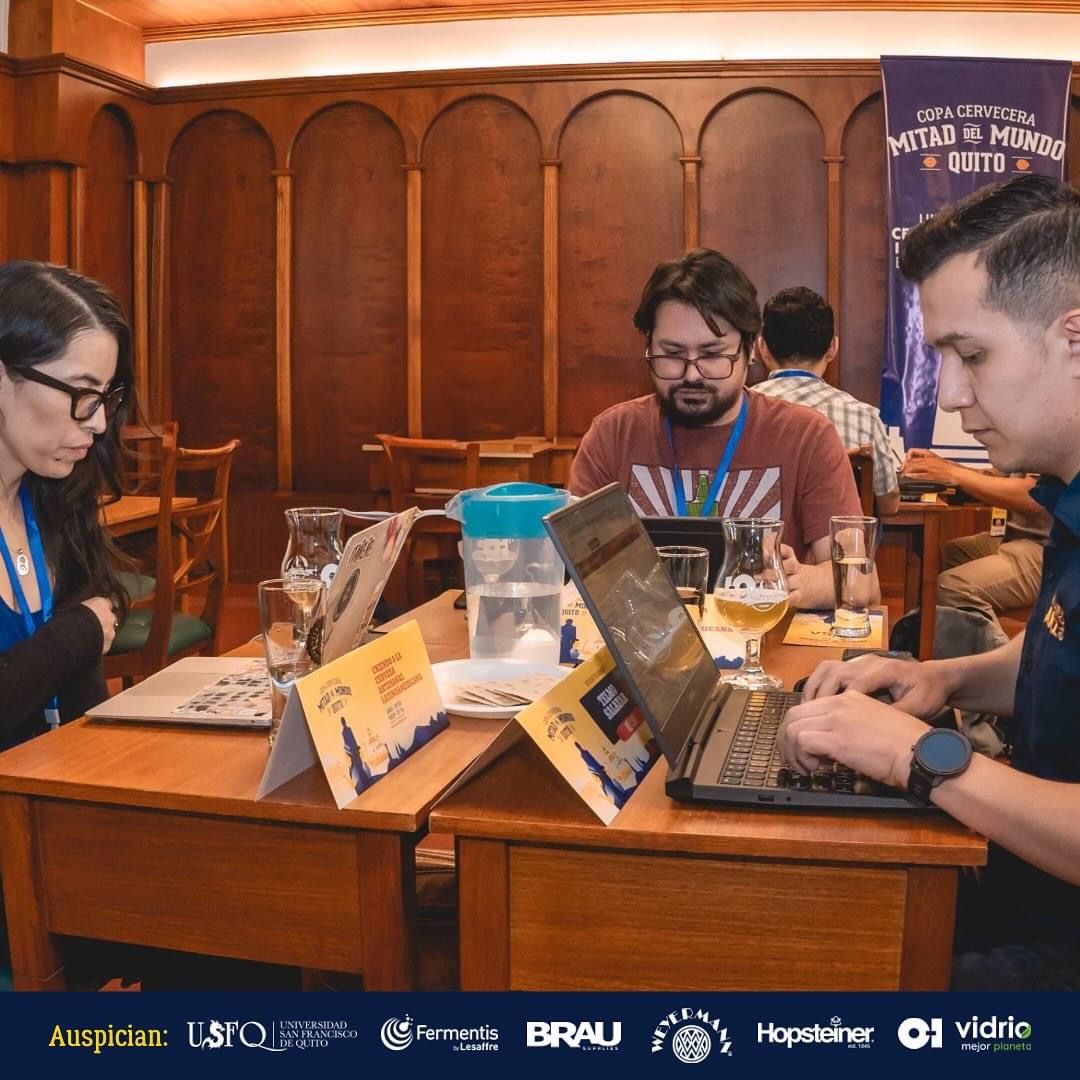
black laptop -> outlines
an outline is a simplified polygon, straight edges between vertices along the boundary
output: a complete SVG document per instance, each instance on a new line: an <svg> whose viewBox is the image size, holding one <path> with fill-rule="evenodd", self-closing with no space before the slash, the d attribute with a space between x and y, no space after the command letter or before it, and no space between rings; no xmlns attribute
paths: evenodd
<svg viewBox="0 0 1080 1080"><path fill-rule="evenodd" d="M647 535L656 547L671 545L704 547L709 553L708 590L712 591L725 557L725 541L721 519L714 517L666 517L647 517L642 519Z"/></svg>
<svg viewBox="0 0 1080 1080"><path fill-rule="evenodd" d="M666 790L673 798L721 803L915 811L901 792L876 783L844 767L831 765L808 777L797 774L779 759L774 742L784 714L800 697L784 692L750 692L719 682L720 672L663 568L654 547L623 489L614 483L546 517L545 524L642 713L669 764Z"/></svg>

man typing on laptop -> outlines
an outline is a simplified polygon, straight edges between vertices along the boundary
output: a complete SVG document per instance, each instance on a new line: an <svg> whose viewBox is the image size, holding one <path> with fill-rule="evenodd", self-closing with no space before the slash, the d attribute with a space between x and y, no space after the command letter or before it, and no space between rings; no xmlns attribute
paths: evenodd
<svg viewBox="0 0 1080 1080"><path fill-rule="evenodd" d="M876 658L822 665L807 682L803 703L790 710L777 743L782 754L799 770L812 771L824 761L835 760L943 809L992 840L989 865L978 887L961 894L952 988L969 990L1080 989L1080 602L1080 192L1049 178L1026 176L972 195L912 230L900 255L903 272L918 284L927 340L941 351L940 405L961 414L964 428L986 446L995 469L1042 474L1031 495L1052 516L1041 586L1026 632L992 653L924 664ZM929 729L918 717L930 717L946 705L1011 717L1012 765L971 754L961 733ZM864 696L883 689L890 691L895 707Z"/></svg>

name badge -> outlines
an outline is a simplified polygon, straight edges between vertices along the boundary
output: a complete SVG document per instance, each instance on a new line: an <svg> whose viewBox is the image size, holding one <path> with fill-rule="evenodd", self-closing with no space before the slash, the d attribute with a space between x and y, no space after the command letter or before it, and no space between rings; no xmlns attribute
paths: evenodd
<svg viewBox="0 0 1080 1080"><path fill-rule="evenodd" d="M994 537L1004 537L1006 530L1008 512L1005 508L993 507L991 513L990 535Z"/></svg>

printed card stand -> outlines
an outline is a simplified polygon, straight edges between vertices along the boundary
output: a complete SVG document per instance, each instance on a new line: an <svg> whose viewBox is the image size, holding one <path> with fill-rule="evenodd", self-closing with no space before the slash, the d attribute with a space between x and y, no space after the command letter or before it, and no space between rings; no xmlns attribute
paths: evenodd
<svg viewBox="0 0 1080 1080"><path fill-rule="evenodd" d="M834 615L832 611L817 612L807 611L795 613L783 640L784 645L794 645L843 648L856 646L863 649L884 649L884 617L882 611L871 611L869 615L870 625L870 635L862 638L841 637L833 632Z"/></svg>
<svg viewBox="0 0 1080 1080"><path fill-rule="evenodd" d="M572 671L551 690L508 722L487 750L478 757L446 793L445 797L472 779L523 738L531 738L563 779L603 823L609 824L635 792L660 752L639 710L627 692L608 650L603 648Z"/></svg>
<svg viewBox="0 0 1080 1080"><path fill-rule="evenodd" d="M704 597L704 608L701 612L695 607L690 607L688 610L719 670L723 672L735 671L742 667L745 657L745 638L721 617L715 596L709 594Z"/></svg>
<svg viewBox="0 0 1080 1080"><path fill-rule="evenodd" d="M418 624L411 622L319 668L294 684L256 798L261 799L315 763L320 763L338 808L342 810L449 725Z"/></svg>

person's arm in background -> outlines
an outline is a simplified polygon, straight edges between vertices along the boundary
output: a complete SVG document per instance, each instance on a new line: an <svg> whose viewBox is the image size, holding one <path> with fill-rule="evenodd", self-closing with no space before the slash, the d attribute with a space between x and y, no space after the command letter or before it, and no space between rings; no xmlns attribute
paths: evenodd
<svg viewBox="0 0 1080 1080"><path fill-rule="evenodd" d="M808 433L809 445L804 451L798 474L799 490L796 503L802 518L802 532L808 539L811 562L800 562L795 551L788 544L781 545L784 573L789 583L789 606L800 609L821 609L834 607L829 520L832 515L861 516L862 512L850 461L833 424L818 413L820 419ZM872 605L880 602L880 587L875 566L870 599Z"/></svg>
<svg viewBox="0 0 1080 1080"><path fill-rule="evenodd" d="M874 476L875 506L879 517L889 516L899 511L900 501L899 483L896 466L897 462L893 455L887 432L879 414L875 411L872 427L872 442L871 447L874 463Z"/></svg>
<svg viewBox="0 0 1080 1080"><path fill-rule="evenodd" d="M904 476L943 484L957 488L986 505L1002 507L1011 511L1040 516L1047 521L1044 509L1028 493L1037 481L1031 476L1012 477L1000 476L988 470L975 469L946 460L928 450L914 449L908 452L903 469Z"/></svg>

